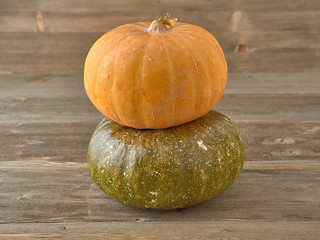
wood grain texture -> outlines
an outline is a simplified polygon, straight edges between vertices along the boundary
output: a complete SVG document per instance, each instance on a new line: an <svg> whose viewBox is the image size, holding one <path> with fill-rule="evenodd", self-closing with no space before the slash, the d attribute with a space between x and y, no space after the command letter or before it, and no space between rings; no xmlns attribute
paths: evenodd
<svg viewBox="0 0 320 240"><path fill-rule="evenodd" d="M258 239L265 240L287 239L302 240L318 240L320 236L317 230L320 226L318 222L305 223L289 222L283 222L277 223L273 222L245 221L238 222L232 221L222 221L212 222L204 221L201 223L192 223L178 222L173 225L172 223L150 223L134 222L130 223L126 222L109 222L105 223L101 222L83 223L84 222L72 223L57 223L53 224L47 223L21 224L1 224L0 235L0 239L46 239L82 239L80 240L95 239L122 240L124 239L145 240L254 240Z"/></svg>
<svg viewBox="0 0 320 240"><path fill-rule="evenodd" d="M85 58L89 49L99 36L113 28L126 23L138 21L151 21L158 13L138 9L129 11L124 9L116 11L112 7L91 11L66 11L68 5L63 10L51 11L43 11L38 9L34 11L0 11L0 30L2 37L0 43L0 73L10 73L75 74L82 74ZM255 11L197 11L189 13L182 9L176 12L176 16L182 21L189 22L204 27L216 37L224 49L230 72L288 72L319 71L318 63L320 59L320 20L320 11L315 11L316 8L311 11L283 11L264 11L262 15ZM39 1L29 3L34 6L46 6L46 1ZM205 2L198 6L203 6L211 3ZM128 2L129 5L137 2ZM307 1L304 6L309 6Z"/></svg>
<svg viewBox="0 0 320 240"><path fill-rule="evenodd" d="M17 160L26 161L31 161L37 159L44 159L56 162L75 162L80 163L86 160L87 150L91 135L96 126L95 122L90 123L37 123L15 124L1 124L0 135L0 142L5 142L5 145L0 145L0 161L13 161ZM282 161L302 160L306 161L313 160L319 160L320 156L320 129L319 122L279 123L254 123L238 122L237 124L241 132L246 148L246 161Z"/></svg>
<svg viewBox="0 0 320 240"><path fill-rule="evenodd" d="M53 162L42 158L28 161L19 160L15 161L1 161L0 164L2 184L0 193L1 223L54 222L97 221L110 222L119 221L132 222L136 219L146 222L168 222L183 221L187 222L218 221L257 221L270 222L274 221L291 222L315 222L320 221L319 208L320 200L320 191L318 187L320 180L320 161L297 161L293 162L279 161L275 165L266 161L261 164L246 162L243 170L239 177L232 187L216 198L194 207L180 210L164 211L146 210L124 205L107 196L92 182L85 160L79 163L70 162L66 158L64 162Z"/></svg>
<svg viewBox="0 0 320 240"><path fill-rule="evenodd" d="M274 50L274 53L270 52L266 53L260 52L254 52L244 55L236 54L227 50L225 55L228 62L229 72L234 73L259 73L270 72L274 73L293 72L319 72L318 62L320 62L320 56L317 52L317 50L314 51L301 48L303 49L296 49L284 51L280 54ZM86 53L74 53L66 55L62 55L58 53L35 52L33 53L5 53L0 54L0 74L70 74L82 74L86 56Z"/></svg>
<svg viewBox="0 0 320 240"><path fill-rule="evenodd" d="M320 0L266 0L204 0L200 1L182 0L125 0L121 1L85 0L0 0L0 224L0 239L173 239L194 240L199 239L218 240L259 239L316 240L320 239L320 82ZM236 122L242 134L246 147L247 156L243 171L232 187L216 198L192 208L170 211L148 211L123 205L110 198L97 188L91 179L86 162L87 146L94 128L102 116L90 103L84 91L82 74L85 57L92 44L105 32L122 24L139 21L150 21L168 12L182 21L199 25L209 30L219 41L225 53L229 69L229 79L224 96L216 108Z"/></svg>
<svg viewBox="0 0 320 240"><path fill-rule="evenodd" d="M81 76L76 77L56 76L30 76L24 80L4 81L4 86L0 89L0 122L3 124L16 123L14 124L29 123L38 123L42 122L51 123L61 123L80 122L97 123L103 116L93 107L85 93ZM230 87L227 88L230 93L226 92L215 109L227 115L236 122L252 122L257 121L282 123L288 121L294 121L315 122L319 121L319 115L318 111L320 98L318 93L320 88L318 78L318 74L300 75L290 76L296 80L289 83L290 75L287 76L282 85L277 85L278 92L284 94L277 94L271 93L275 81L281 82L284 74L270 76L280 76L268 84L266 80L263 85L258 79L267 79L269 76L261 77L263 74L257 75L243 75L243 87L245 93L251 92L251 94L243 94L237 84L233 85L236 80L236 74L234 79L230 77ZM305 77L309 79L304 90L299 90L301 85L301 78ZM306 95L300 94L292 94L292 89L296 89L300 91L312 91L312 93ZM255 90L263 88L269 89L262 95ZM10 76L1 75L6 79L11 78ZM19 82L19 87L18 88L13 87ZM244 85L245 82L250 83L250 86ZM287 89L291 89L291 93Z"/></svg>
<svg viewBox="0 0 320 240"><path fill-rule="evenodd" d="M278 0L261 1L251 0L231 0L227 1L221 0L202 0L200 3L192 0L178 0L174 1L168 0L155 1L143 0L104 1L98 0L92 0L88 1L82 0L71 0L67 1L61 0L55 0L54 2L46 0L30 0L26 1L22 0L0 0L0 9L8 11L17 10L23 11L28 10L61 11L72 11L77 12L101 10L120 11L118 10L126 11L133 13L142 9L146 11L165 11L169 9L187 12L198 12L234 10L249 11L257 11L261 12L268 11L297 11L320 10L320 3L316 0L297 0L293 2L292 0L283 0L279 2Z"/></svg>
<svg viewBox="0 0 320 240"><path fill-rule="evenodd" d="M318 95L320 92L320 73L291 73L229 73L227 85L225 90L225 94L242 95L260 94L291 95ZM1 86L0 91L0 96L8 98L41 97L45 97L49 98L56 97L86 98L83 82L83 75L41 75L37 74L25 75L12 75L0 74L0 82Z"/></svg>
<svg viewBox="0 0 320 240"><path fill-rule="evenodd" d="M284 95L278 96L270 93L268 96L254 95L238 95L224 94L220 102L214 109L228 116L236 122L253 122L257 121L270 122L276 122L280 123L286 121L319 121L319 114L317 110L319 107L320 95L311 95L307 97L299 95ZM23 123L38 122L56 123L79 122L96 122L103 117L93 106L85 96L79 99L74 99L69 97L51 98L32 97L22 98L15 97L13 98L6 98L0 97L0 121L2 124L7 123Z"/></svg>
<svg viewBox="0 0 320 240"><path fill-rule="evenodd" d="M40 22L45 25L45 31L54 33L67 32L105 32L123 24L135 22L150 22L164 15L168 12L173 16L178 18L180 22L185 22L201 26L212 33L229 31L233 32L242 31L252 32L271 31L295 31L300 30L315 31L319 31L320 17L320 11L297 11L293 12L283 11L264 11L262 15L258 12L244 11L217 11L213 8L206 11L194 11L188 12L181 10L172 11L166 10L151 11L144 8L140 9L124 11L117 11L110 9L106 9L94 11L67 12L63 11L4 11L0 8L0 15L3 22L0 28L1 32L41 32L38 27Z"/></svg>
<svg viewBox="0 0 320 240"><path fill-rule="evenodd" d="M320 44L318 41L320 38L318 32L298 31L279 32L269 31L265 31L263 32L214 32L215 36L219 41L226 54L238 54L243 56L257 52L262 53L288 52L290 50L295 49L303 51L307 54L311 54L319 48ZM66 54L87 54L91 46L105 32L89 33L31 33L5 32L1 34L0 49L0 53L33 53ZM245 45L245 51L239 52L239 45Z"/></svg>
<svg viewBox="0 0 320 240"><path fill-rule="evenodd" d="M280 95L284 94L299 95L316 95L320 93L320 73L231 73L228 77L228 82L225 91L226 94L275 94Z"/></svg>
<svg viewBox="0 0 320 240"><path fill-rule="evenodd" d="M297 72L306 71L319 72L318 63L320 60L319 48L320 50L320 34L317 32L304 31L260 32L219 32L213 31L215 36L221 44L225 54L228 64L229 72L264 72L268 71L273 72ZM91 46L103 33L98 33L2 33L2 37L0 41L0 73L13 73L72 74L83 74L83 68L86 56ZM44 30L48 26L40 25Z"/></svg>
<svg viewBox="0 0 320 240"><path fill-rule="evenodd" d="M181 225L186 226L191 222L203 225L203 221L209 221L212 225L224 220L223 226L230 222L236 224L246 223L248 227L257 228L256 223L273 224L285 221L295 226L296 222L310 223L309 228L302 224L300 231L312 238L318 233L317 227L320 220L319 207L320 192L317 187L320 181L319 142L319 116L315 110L319 105L318 97L319 73L301 74L273 74L231 74L227 93L221 103L224 110L229 108L241 131L246 144L247 158L244 169L236 183L228 190L217 198L192 208L167 212L147 211L122 205L106 195L95 186L90 177L85 158L88 141L97 122L101 117L88 101L83 89L81 76L61 76L39 75L21 76L1 75L2 85L0 92L4 104L0 135L0 142L6 142L0 149L1 209L3 226L10 226L15 223L46 222L51 223L60 222L71 223L79 221L89 222L139 222L161 224L169 221L176 225L180 221L186 221ZM34 229L30 236L20 233L11 234L5 231L1 236L11 238L44 237ZM278 108L285 109L285 114L291 115L291 120L285 119L268 120ZM297 114L304 110L306 100L309 104L309 114ZM10 111L18 116L9 121ZM278 233L280 237L285 231L282 227ZM313 116L312 121L306 121L306 116ZM205 238L212 235L202 235L191 235ZM301 85L307 77L308 84ZM169 237L177 236L173 233L168 233ZM49 238L55 236L44 232ZM132 229L133 235L140 232ZM268 236L265 232L261 232L262 236ZM167 236L153 235L158 238ZM139 235L147 238L151 235ZM247 116L244 120L239 116ZM119 225L114 231L119 231ZM55 235L61 237L69 237L62 235ZM81 115L83 111L88 115ZM69 230L73 233L77 230Z"/></svg>

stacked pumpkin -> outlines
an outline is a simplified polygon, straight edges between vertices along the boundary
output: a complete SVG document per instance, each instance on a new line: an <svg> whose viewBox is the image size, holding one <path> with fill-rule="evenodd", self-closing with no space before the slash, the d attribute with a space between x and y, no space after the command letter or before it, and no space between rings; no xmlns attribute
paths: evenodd
<svg viewBox="0 0 320 240"><path fill-rule="evenodd" d="M88 163L91 175L98 187L109 195L122 203L143 208L166 209L184 208L211 199L231 186L241 171L245 157L244 146L237 128L229 118L220 113L211 110L221 98L227 82L227 66L223 52L217 40L207 31L201 27L185 23L179 23L168 15L150 23L142 22L123 25L110 31L97 40L90 50L85 63L84 76L85 89L91 101L100 112L106 116L98 125L91 138L88 151Z"/></svg>

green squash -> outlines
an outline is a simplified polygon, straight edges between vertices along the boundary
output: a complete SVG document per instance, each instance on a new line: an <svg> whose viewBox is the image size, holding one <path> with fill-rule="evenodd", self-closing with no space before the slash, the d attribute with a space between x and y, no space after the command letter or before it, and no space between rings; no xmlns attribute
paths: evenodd
<svg viewBox="0 0 320 240"><path fill-rule="evenodd" d="M92 178L99 188L110 196L123 203L143 208L162 209L170 209L183 208L201 203L216 196L231 186L238 176L242 168L245 158L245 152L244 145L236 126L229 118L215 111L210 111L207 115L194 121L177 127L159 130L140 130L122 126L106 118L99 123L92 136L88 151L88 164Z"/></svg>

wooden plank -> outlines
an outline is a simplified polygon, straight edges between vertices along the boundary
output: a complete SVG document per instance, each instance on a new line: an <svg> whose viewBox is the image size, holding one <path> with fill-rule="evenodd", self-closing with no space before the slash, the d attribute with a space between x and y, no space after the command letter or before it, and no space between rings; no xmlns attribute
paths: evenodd
<svg viewBox="0 0 320 240"><path fill-rule="evenodd" d="M109 1L95 0L87 1L67 0L69 1L59 0L52 1L40 0L30 0L26 1L22 0L9 0L11 1L1 0L0 3L0 9L8 11L17 10L31 10L35 11L39 10L52 11L72 11L76 12L87 11L95 11L103 9L113 11L121 9L125 11L131 12L137 9L141 9L146 13L152 11L160 11L164 13L167 11L171 12L180 11L189 12L196 11L211 12L228 10L245 11L257 11L261 12L268 11L293 11L320 10L320 5L318 0L297 0L296 1L286 0L279 1L275 0L264 1L249 0L231 0L227 1L221 0L217 0L213 1L209 0L202 0L200 3L192 0L178 0L174 1L166 0L157 1L157 4L154 2L146 0L135 0Z"/></svg>
<svg viewBox="0 0 320 240"><path fill-rule="evenodd" d="M312 49L306 50L307 53L303 53L303 49L292 49L292 51L288 50L288 52L279 54L275 52L264 53L254 52L244 55L235 54L231 52L226 52L226 59L228 63L229 72L234 73L244 73L242 72L255 73L272 72L272 73L295 72L319 72L320 55L315 51L311 53ZM86 53L76 54L56 54L36 52L34 53L0 53L0 74L66 74L70 75L83 73L83 68L86 56Z"/></svg>
<svg viewBox="0 0 320 240"><path fill-rule="evenodd" d="M25 12L17 11L3 12L1 6L0 8L0 20L2 24L0 26L0 32L12 31L17 32L37 32L35 14L35 12L28 12L30 11Z"/></svg>
<svg viewBox="0 0 320 240"><path fill-rule="evenodd" d="M96 122L102 119L102 115L96 110L87 97L84 96L80 99L67 97L51 98L39 98L35 97L27 98L17 98L9 99L0 97L0 124L9 123L37 123L41 122L54 123L61 123L92 122Z"/></svg>
<svg viewBox="0 0 320 240"><path fill-rule="evenodd" d="M226 54L231 53L243 56L256 52L263 53L286 53L290 50L295 49L295 51L302 51L310 57L316 56L315 51L320 47L319 38L320 40L319 33L308 31L284 31L280 32L270 31L265 32L215 32L214 34L220 43ZM87 54L90 48L99 37L103 35L103 32L95 33L44 33L40 34L36 33L16 33L18 32L11 33L6 32L1 33L0 46L0 52L3 53L38 53L36 52L55 54ZM239 45L242 45L243 49L239 53Z"/></svg>
<svg viewBox="0 0 320 240"><path fill-rule="evenodd" d="M18 160L25 161L31 161L37 159L44 159L56 162L83 162L86 158L87 150L91 135L97 124L98 121L90 123L41 123L17 124L1 124L0 135L0 161L14 161ZM285 161L294 160L320 160L320 131L319 122L309 123L298 122L294 123L245 123L241 122L237 124L241 132L246 148L246 161L277 161L281 160ZM47 120L43 118L43 122Z"/></svg>
<svg viewBox="0 0 320 240"><path fill-rule="evenodd" d="M247 122L260 121L265 122L272 121L280 123L287 121L319 121L320 118L317 110L319 107L319 73L307 74L240 74L230 75L230 80L225 94L215 109L227 115L237 122ZM78 122L97 123L102 117L90 102L85 93L82 81L82 76L48 76L42 75L20 76L1 75L0 102L0 122L9 124L32 123L73 123ZM303 92L310 93L303 96ZM276 82L282 82L280 85Z"/></svg>
<svg viewBox="0 0 320 240"><path fill-rule="evenodd" d="M290 223L284 222L247 222L225 221L211 222L205 221L201 223L178 222L176 223L143 223L139 222L133 223L113 222L103 223L99 222L89 223L52 223L16 224L4 224L0 225L0 239L36 239L40 238L79 239L79 240L96 239L120 240L124 239L173 240L223 240L258 239L262 240L279 239L310 240L318 240L320 236L319 230L320 226L319 222L306 223L294 222Z"/></svg>
<svg viewBox="0 0 320 240"><path fill-rule="evenodd" d="M319 107L319 95L309 95L305 96L297 95L283 95L279 96L271 94L269 95L266 94L262 96L260 95L233 95L225 94L219 103L214 109L223 113L228 116L236 122L251 122L260 121L268 123L273 122L302 121L319 121L319 114L317 110Z"/></svg>
<svg viewBox="0 0 320 240"><path fill-rule="evenodd" d="M226 94L290 94L319 94L320 90L320 73L247 73L230 73L228 77L228 82L225 91Z"/></svg>
<svg viewBox="0 0 320 240"><path fill-rule="evenodd" d="M228 82L225 90L225 94L294 94L300 95L305 94L317 95L320 91L320 73L314 72L316 73L230 73L228 77ZM0 75L0 96L7 98L13 98L20 99L36 97L48 98L57 97L70 97L74 98L85 99L86 97L83 84L83 75Z"/></svg>
<svg viewBox="0 0 320 240"><path fill-rule="evenodd" d="M126 10L122 9L115 10L107 9L96 11L67 12L59 10L55 11L6 11L0 10L0 19L2 23L0 26L0 32L48 32L59 33L63 32L67 33L74 32L106 32L113 28L127 23L138 22L151 22L165 14L166 11L157 10L144 12L144 10L134 7L135 10L129 9ZM264 11L262 15L260 12L242 11L238 10L234 11L218 11L214 10L208 11L185 11L181 10L171 11L172 15L178 18L180 22L186 22L201 26L213 34L217 32L237 32L241 31L250 32L279 31L295 31L299 30L306 31L314 31L319 32L320 28L320 11L300 11L298 8L297 11ZM43 31L39 31L39 23L42 27Z"/></svg>
<svg viewBox="0 0 320 240"><path fill-rule="evenodd" d="M94 43L103 33L40 33L42 34L29 32L23 33L12 33L4 32L1 33L0 46L0 52L3 53L30 53L28 54L36 53L63 54L67 55L72 54L81 54L85 55L89 50ZM310 36L311 39L314 36Z"/></svg>
<svg viewBox="0 0 320 240"><path fill-rule="evenodd" d="M275 221L282 222L315 222L320 221L319 207L320 201L320 191L318 187L320 182L320 161L288 161L278 162L276 169L270 168L270 163L266 161L261 163L246 162L243 170L238 179L232 187L216 198L199 205L182 210L164 211L145 210L124 205L112 199L102 192L92 181L85 162L79 163L65 161L60 163L42 159L26 161L0 161L0 168L1 189L0 193L1 223L56 222L75 222L79 221L100 222L132 222L137 220L147 222L163 222L190 221L194 223L205 221L256 221L271 222Z"/></svg>
<svg viewBox="0 0 320 240"><path fill-rule="evenodd" d="M83 73L83 69L85 58L85 54L70 54L70 55L39 53L36 52L32 54L28 53L18 53L20 54L12 53L4 53L0 55L0 74L14 74L12 73L21 74L79 74Z"/></svg>
<svg viewBox="0 0 320 240"><path fill-rule="evenodd" d="M214 109L223 113L236 122L276 122L278 123L292 121L319 122L319 107L320 95L315 95L302 96L300 95L283 95L279 96L274 94L256 95L238 95L224 94L221 101ZM0 97L0 124L11 123L17 124L20 123L52 123L97 122L103 117L93 106L87 97L84 94L82 99L76 99L68 97L52 98L30 97L16 98L8 98Z"/></svg>
<svg viewBox="0 0 320 240"><path fill-rule="evenodd" d="M303 31L293 32L265 32L249 33L243 32L239 33L223 32L219 32L215 34L217 38L223 47L230 72L304 72L308 71L319 72L319 67L320 55L318 50L320 47L319 34L314 32L307 32ZM82 74L86 56L90 48L102 33L34 33L2 33L2 37L0 41L0 73L20 73L37 74Z"/></svg>
<svg viewBox="0 0 320 240"><path fill-rule="evenodd" d="M290 123L254 123L237 123L242 134L246 149L246 159L254 161L261 160L265 161L284 160L306 160L311 159L316 160L320 160L320 130L319 123L304 123L300 122Z"/></svg>
<svg viewBox="0 0 320 240"><path fill-rule="evenodd" d="M56 162L84 162L86 159L88 145L92 134L97 124L98 123L75 123L53 124L38 124L32 123L30 124L1 124L0 133L0 157L0 161L17 160L26 161L38 159L45 159Z"/></svg>
<svg viewBox="0 0 320 240"><path fill-rule="evenodd" d="M199 12L190 14L184 11L176 11L175 16L182 22L188 22L202 27L213 33L219 31L229 31L233 32L242 31L254 31L287 30L309 30L319 31L320 27L320 11L294 12L289 12L285 11L281 12L269 12L265 11L264 14L258 14L255 12L207 12L209 13ZM59 12L43 12L47 28L49 32L105 32L113 28L126 23L144 21L151 22L161 16L161 12L146 14L142 12L127 14L120 11L115 11L111 12L83 12L79 13Z"/></svg>
<svg viewBox="0 0 320 240"><path fill-rule="evenodd" d="M0 96L7 98L16 98L15 102L21 100L28 97L33 98L43 97L41 98L50 98L54 97L58 98L63 97L69 97L74 98L85 99L86 95L83 82L83 75L0 75ZM318 74L311 74L311 79L315 79L319 76L320 78L320 73ZM309 87L313 89L313 86Z"/></svg>
<svg viewBox="0 0 320 240"><path fill-rule="evenodd" d="M260 53L254 52L251 54L246 56L244 55L234 55L234 57L230 57L230 54L226 53L226 59L228 63L229 71L232 72L271 72L277 73L284 72L319 72L319 65L316 63L320 62L320 56L318 56L317 52L313 52L309 59L307 54L303 54L303 49L292 49L279 55L277 52L272 52Z"/></svg>

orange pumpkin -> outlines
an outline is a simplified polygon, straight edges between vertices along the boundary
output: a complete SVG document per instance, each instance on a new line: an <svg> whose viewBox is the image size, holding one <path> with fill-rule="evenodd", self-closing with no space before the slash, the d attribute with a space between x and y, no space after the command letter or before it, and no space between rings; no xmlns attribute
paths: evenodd
<svg viewBox="0 0 320 240"><path fill-rule="evenodd" d="M218 102L222 96L227 82L227 66L223 52L217 40L207 31L201 27L185 23L178 23L168 15L152 22L140 22L123 25L108 32L95 42L89 52L85 63L84 74L85 89L91 101L101 113L122 125L140 129L161 129L176 126L200 118L211 110Z"/></svg>

